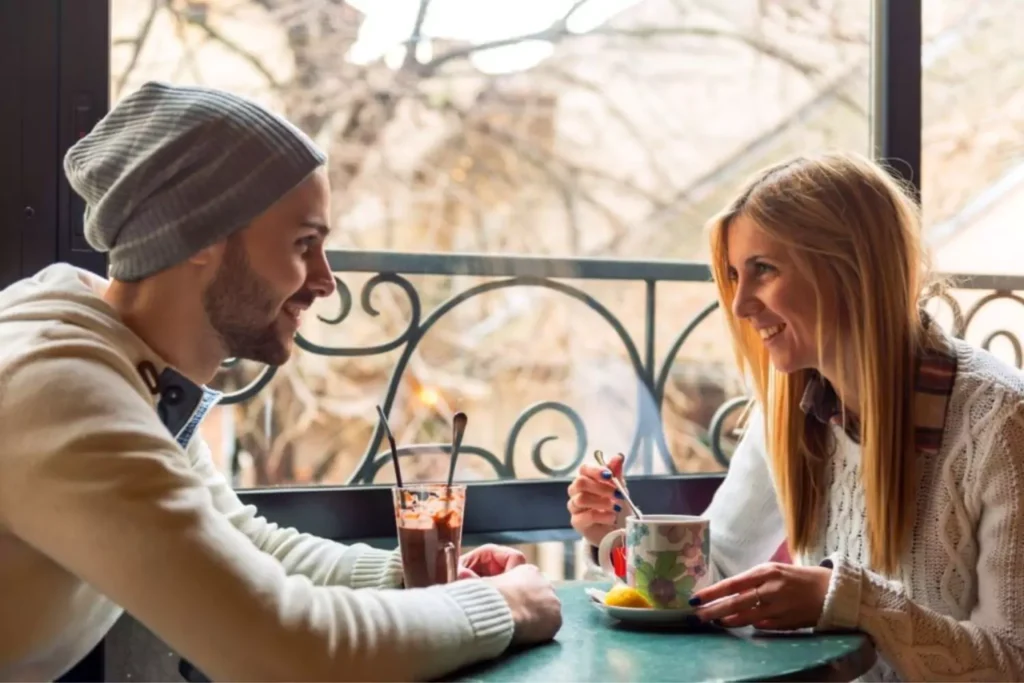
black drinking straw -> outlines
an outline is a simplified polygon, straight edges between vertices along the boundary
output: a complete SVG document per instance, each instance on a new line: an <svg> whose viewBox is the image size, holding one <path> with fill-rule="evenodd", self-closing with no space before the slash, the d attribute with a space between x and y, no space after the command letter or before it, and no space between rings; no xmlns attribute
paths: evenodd
<svg viewBox="0 0 1024 683"><path fill-rule="evenodd" d="M376 408L385 431L390 447L394 469L397 488L402 489L403 485L396 442L391 430L384 412L379 404ZM400 495L401 505L404 509L405 505L404 495Z"/></svg>

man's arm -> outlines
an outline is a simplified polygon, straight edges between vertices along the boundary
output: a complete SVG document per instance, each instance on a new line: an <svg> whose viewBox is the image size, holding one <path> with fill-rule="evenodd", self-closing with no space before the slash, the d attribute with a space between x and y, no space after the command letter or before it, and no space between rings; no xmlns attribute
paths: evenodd
<svg viewBox="0 0 1024 683"><path fill-rule="evenodd" d="M188 453L192 469L210 492L214 506L259 548L279 561L287 573L306 576L316 585L347 586L353 588L395 588L401 586L403 580L401 560L398 551L384 551L362 544L345 545L298 531L292 528L282 528L259 515L255 506L243 504L227 480L214 464L208 447L198 435L189 446Z"/></svg>
<svg viewBox="0 0 1024 683"><path fill-rule="evenodd" d="M440 676L462 666L500 654L511 641L514 628L511 611L499 592L486 581L470 580L425 590L379 591L316 586L306 577L287 574L279 562L260 550L215 508L211 495L148 403L116 369L124 362L111 352L87 343L61 342L12 367L0 378L0 429L4 446L0 462L0 521L14 534L109 597L216 680L420 680Z"/></svg>

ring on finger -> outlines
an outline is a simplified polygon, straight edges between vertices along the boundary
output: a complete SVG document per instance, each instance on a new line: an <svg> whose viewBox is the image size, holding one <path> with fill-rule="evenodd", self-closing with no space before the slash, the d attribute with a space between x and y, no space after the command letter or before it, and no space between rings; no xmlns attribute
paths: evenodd
<svg viewBox="0 0 1024 683"><path fill-rule="evenodd" d="M581 505L578 501L578 496L570 499L570 503L571 509L572 514L580 514L585 512L589 510L588 506Z"/></svg>

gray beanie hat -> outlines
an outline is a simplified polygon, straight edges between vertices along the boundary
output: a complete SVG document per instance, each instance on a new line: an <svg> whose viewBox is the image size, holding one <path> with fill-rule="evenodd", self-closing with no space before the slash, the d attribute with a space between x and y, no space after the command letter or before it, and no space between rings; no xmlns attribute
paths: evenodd
<svg viewBox="0 0 1024 683"><path fill-rule="evenodd" d="M242 97L210 88L177 86L151 81L118 103L93 129L67 152L63 166L71 186L86 202L84 237L95 250L109 253L109 275L128 282L141 279L181 262L248 224L327 161L324 153L301 131L281 117Z"/></svg>

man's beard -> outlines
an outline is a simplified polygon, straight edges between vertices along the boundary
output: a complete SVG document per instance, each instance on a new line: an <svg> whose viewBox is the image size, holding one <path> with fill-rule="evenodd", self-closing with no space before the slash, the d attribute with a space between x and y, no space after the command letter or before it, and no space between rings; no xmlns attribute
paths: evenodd
<svg viewBox="0 0 1024 683"><path fill-rule="evenodd" d="M243 245L229 238L220 268L204 294L204 307L211 325L218 334L229 357L251 360L275 366L281 365L288 360L291 350L290 340L283 339L283 335L277 324L277 315L280 309L269 285L252 270Z"/></svg>

